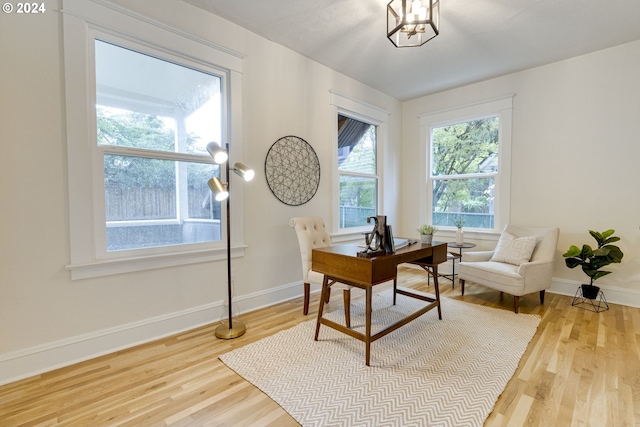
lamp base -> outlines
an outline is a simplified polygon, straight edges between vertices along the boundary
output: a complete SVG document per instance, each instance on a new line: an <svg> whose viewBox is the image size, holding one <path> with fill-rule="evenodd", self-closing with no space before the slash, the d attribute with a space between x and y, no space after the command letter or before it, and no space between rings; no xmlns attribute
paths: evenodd
<svg viewBox="0 0 640 427"><path fill-rule="evenodd" d="M232 328L229 328L228 324L222 324L215 329L215 337L222 339L233 339L242 336L246 331L246 327L244 323L238 320L233 320L232 324Z"/></svg>

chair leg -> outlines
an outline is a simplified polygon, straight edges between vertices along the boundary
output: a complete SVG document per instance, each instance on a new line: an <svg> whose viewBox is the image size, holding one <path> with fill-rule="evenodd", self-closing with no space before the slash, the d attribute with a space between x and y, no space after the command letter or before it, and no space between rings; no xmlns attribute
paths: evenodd
<svg viewBox="0 0 640 427"><path fill-rule="evenodd" d="M344 289L343 292L344 305L345 317L345 323L347 328L351 328L350 315L350 289Z"/></svg>
<svg viewBox="0 0 640 427"><path fill-rule="evenodd" d="M464 295L465 287L465 279L459 279L459 283L461 287L461 295Z"/></svg>
<svg viewBox="0 0 640 427"><path fill-rule="evenodd" d="M514 311L517 315L518 314L519 308L519 296L514 296Z"/></svg>
<svg viewBox="0 0 640 427"><path fill-rule="evenodd" d="M545 290L541 290L540 293L540 303L543 304L544 304Z"/></svg>
<svg viewBox="0 0 640 427"><path fill-rule="evenodd" d="M310 283L304 283L304 294L303 311L303 315L307 315L309 310L310 296Z"/></svg>

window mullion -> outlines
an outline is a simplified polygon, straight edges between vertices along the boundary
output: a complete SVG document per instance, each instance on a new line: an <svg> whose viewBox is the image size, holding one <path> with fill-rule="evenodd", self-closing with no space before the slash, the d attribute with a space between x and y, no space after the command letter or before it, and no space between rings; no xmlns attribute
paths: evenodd
<svg viewBox="0 0 640 427"><path fill-rule="evenodd" d="M370 174L354 172L342 171L340 169L339 174L345 176L358 177L367 178L378 179L378 175L376 174Z"/></svg>
<svg viewBox="0 0 640 427"><path fill-rule="evenodd" d="M105 154L155 159L180 161L211 164L215 164L211 156L207 155L203 155L171 152L158 150L143 149L118 146L104 145L98 145L98 150Z"/></svg>
<svg viewBox="0 0 640 427"><path fill-rule="evenodd" d="M431 176L431 179L436 180L446 180L459 179L482 178L487 178L499 176L497 172L495 173L475 173L465 174L443 175Z"/></svg>

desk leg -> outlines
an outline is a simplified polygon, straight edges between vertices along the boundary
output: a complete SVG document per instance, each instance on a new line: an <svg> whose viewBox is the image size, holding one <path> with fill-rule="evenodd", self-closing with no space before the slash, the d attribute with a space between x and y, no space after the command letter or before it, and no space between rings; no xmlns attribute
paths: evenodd
<svg viewBox="0 0 640 427"><path fill-rule="evenodd" d="M397 266L396 268L396 278L394 278L393 285L393 304L395 307L396 303L396 299L397 283Z"/></svg>
<svg viewBox="0 0 640 427"><path fill-rule="evenodd" d="M436 300L438 303L438 307L437 305L438 311L439 319L442 320L442 315L440 301L439 289L438 278L438 271L437 273L438 265L434 263L433 269L434 283L434 287Z"/></svg>
<svg viewBox="0 0 640 427"><path fill-rule="evenodd" d="M329 290L329 279L325 274L323 281L318 313L315 336L314 341L318 341L320 326L321 325L320 320L322 318L324 305L325 303L325 298L328 294Z"/></svg>
<svg viewBox="0 0 640 427"><path fill-rule="evenodd" d="M365 291L366 293L366 308L365 331L366 357L366 366L370 366L370 358L371 340L372 306L372 286L367 286Z"/></svg>

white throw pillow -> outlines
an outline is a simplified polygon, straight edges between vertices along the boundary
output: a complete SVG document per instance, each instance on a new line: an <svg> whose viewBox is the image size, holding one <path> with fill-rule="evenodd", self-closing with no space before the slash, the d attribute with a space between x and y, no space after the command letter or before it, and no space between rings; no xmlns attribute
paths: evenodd
<svg viewBox="0 0 640 427"><path fill-rule="evenodd" d="M491 261L502 262L519 266L524 263L529 261L537 242L537 235L517 238L507 232L503 232L499 240L492 258Z"/></svg>

